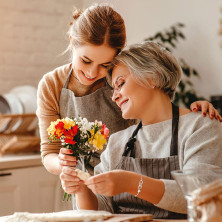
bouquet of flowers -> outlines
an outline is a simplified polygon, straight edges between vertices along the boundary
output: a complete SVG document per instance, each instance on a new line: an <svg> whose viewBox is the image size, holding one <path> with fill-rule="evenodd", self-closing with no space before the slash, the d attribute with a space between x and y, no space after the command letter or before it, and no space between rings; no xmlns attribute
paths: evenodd
<svg viewBox="0 0 222 222"><path fill-rule="evenodd" d="M88 165L91 158L93 154L96 150L102 150L107 141L109 130L101 121L90 122L85 118L80 117L74 118L69 118L67 117L62 119L58 119L51 123L47 130L48 132L50 142L57 140L61 140L61 145L65 148L73 150L73 155L81 162L83 169L81 170L85 171L85 166ZM68 201L71 196L69 193L68 197L66 192L63 198L64 201L67 198Z"/></svg>

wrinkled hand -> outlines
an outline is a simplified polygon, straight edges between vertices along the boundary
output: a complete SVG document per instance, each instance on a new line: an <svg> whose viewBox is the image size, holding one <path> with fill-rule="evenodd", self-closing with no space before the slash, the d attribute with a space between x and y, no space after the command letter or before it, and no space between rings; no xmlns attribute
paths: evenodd
<svg viewBox="0 0 222 222"><path fill-rule="evenodd" d="M62 148L61 147L60 152L58 156L60 169L62 170L64 166L66 166L75 167L76 165L76 157L69 155L73 153L72 150L64 148Z"/></svg>
<svg viewBox="0 0 222 222"><path fill-rule="evenodd" d="M201 111L203 116L205 117L207 115L207 111L209 113L209 117L212 119L214 118L220 121L221 122L222 122L222 118L219 113L210 102L206 101L197 101L193 103L192 103L190 107L190 109L194 112Z"/></svg>
<svg viewBox="0 0 222 222"><path fill-rule="evenodd" d="M62 173L60 174L60 178L63 190L67 193L70 194L76 194L84 191L85 188L87 188L84 183L85 182L79 179L81 178L77 177L77 173L73 167L64 166L62 170Z"/></svg>
<svg viewBox="0 0 222 222"><path fill-rule="evenodd" d="M120 193L125 192L127 192L127 188L128 184L127 180L126 171L122 170L115 170L108 172L104 173L91 177L85 181L85 183L89 189L91 189L94 193L99 194L106 196L113 196Z"/></svg>

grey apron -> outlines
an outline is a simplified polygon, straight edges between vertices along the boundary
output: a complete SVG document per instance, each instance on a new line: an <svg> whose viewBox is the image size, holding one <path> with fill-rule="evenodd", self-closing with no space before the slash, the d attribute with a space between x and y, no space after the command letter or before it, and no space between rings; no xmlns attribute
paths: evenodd
<svg viewBox="0 0 222 222"><path fill-rule="evenodd" d="M173 115L172 126L172 134L170 150L170 156L166 158L155 158L151 159L139 158L135 158L135 146L136 136L139 130L142 126L141 121L128 141L125 147L125 150L119 163L115 169L122 169L135 172L146 176L158 179L172 179L170 171L179 169L178 148L178 132L179 112L179 108L172 104ZM155 219L156 218L185 219L187 215L172 212L159 208L149 202L136 197L128 193L121 193L113 197L114 209L115 213L151 214L153 214Z"/></svg>
<svg viewBox="0 0 222 222"><path fill-rule="evenodd" d="M79 116L87 118L88 121L93 122L96 120L101 121L106 124L110 131L110 135L116 132L124 129L130 126L135 123L135 120L123 120L121 111L117 105L112 101L111 96L112 98L112 93L111 89L108 84L92 93L81 97L76 97L72 90L68 90L68 86L71 76L72 78L72 73L73 69L71 68L60 95L59 107L60 109L60 118L70 117L77 117ZM93 167L97 165L100 161L100 153L95 153L95 155L90 163L92 167L87 169L93 174ZM76 167L81 169L79 165Z"/></svg>

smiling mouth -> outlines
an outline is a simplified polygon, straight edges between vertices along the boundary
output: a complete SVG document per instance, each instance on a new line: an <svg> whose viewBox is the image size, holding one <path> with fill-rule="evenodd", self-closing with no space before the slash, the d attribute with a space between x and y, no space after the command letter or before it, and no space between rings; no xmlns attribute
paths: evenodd
<svg viewBox="0 0 222 222"><path fill-rule="evenodd" d="M93 80L97 77L91 77L87 76L83 71L82 73L86 78L90 80Z"/></svg>
<svg viewBox="0 0 222 222"><path fill-rule="evenodd" d="M121 109L122 111L122 106L123 106L129 101L127 100L123 101L122 104L121 102L119 106Z"/></svg>

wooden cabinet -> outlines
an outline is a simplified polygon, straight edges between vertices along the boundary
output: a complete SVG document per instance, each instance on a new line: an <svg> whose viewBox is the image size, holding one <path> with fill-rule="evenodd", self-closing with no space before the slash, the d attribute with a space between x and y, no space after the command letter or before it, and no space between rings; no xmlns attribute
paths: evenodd
<svg viewBox="0 0 222 222"><path fill-rule="evenodd" d="M37 166L33 167L30 167L14 169L0 170L0 216L12 214L15 212L44 212L53 212L55 207L55 194L58 192L54 189L59 189L58 185L59 183L59 177L51 174L47 172L43 166Z"/></svg>

